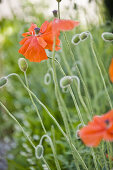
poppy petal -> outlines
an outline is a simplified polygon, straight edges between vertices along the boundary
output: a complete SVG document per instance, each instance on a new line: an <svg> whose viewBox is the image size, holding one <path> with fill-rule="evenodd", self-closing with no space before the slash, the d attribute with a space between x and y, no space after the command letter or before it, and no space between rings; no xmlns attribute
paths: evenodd
<svg viewBox="0 0 113 170"><path fill-rule="evenodd" d="M29 32L33 33L30 35L35 35L35 31L34 28L37 28L37 25L33 23L32 23L30 28L29 29L28 28Z"/></svg>
<svg viewBox="0 0 113 170"><path fill-rule="evenodd" d="M43 60L48 59L44 49L38 42L37 37L33 37L29 45L29 46L24 54L24 56L32 62L39 62Z"/></svg>
<svg viewBox="0 0 113 170"><path fill-rule="evenodd" d="M46 21L41 25L40 32L40 33L44 33L46 31L47 27L49 24L49 23L50 22Z"/></svg>
<svg viewBox="0 0 113 170"><path fill-rule="evenodd" d="M39 44L44 48L48 45L47 44L44 40L43 38L39 37L37 39Z"/></svg>
<svg viewBox="0 0 113 170"><path fill-rule="evenodd" d="M21 35L24 37L26 37L28 35L32 35L31 32L26 32Z"/></svg>
<svg viewBox="0 0 113 170"><path fill-rule="evenodd" d="M26 36L21 42L23 43L23 46L20 48L18 52L22 54L23 55L24 55L31 42L32 37L27 38ZM21 43L21 45L22 45L22 44Z"/></svg>
<svg viewBox="0 0 113 170"><path fill-rule="evenodd" d="M84 127L79 131L79 135L82 140L84 143L86 145L90 147L95 147L99 145L100 141L101 141L103 136L103 132L100 131L99 133L97 129L97 132L95 128L91 128L91 126L86 126Z"/></svg>
<svg viewBox="0 0 113 170"><path fill-rule="evenodd" d="M70 20L66 20L54 19L53 24L53 35L57 36L55 35L60 31L66 31L71 30L75 27L79 25L79 22L77 21Z"/></svg>
<svg viewBox="0 0 113 170"><path fill-rule="evenodd" d="M109 68L109 76L112 83L113 83L113 58L112 58Z"/></svg>

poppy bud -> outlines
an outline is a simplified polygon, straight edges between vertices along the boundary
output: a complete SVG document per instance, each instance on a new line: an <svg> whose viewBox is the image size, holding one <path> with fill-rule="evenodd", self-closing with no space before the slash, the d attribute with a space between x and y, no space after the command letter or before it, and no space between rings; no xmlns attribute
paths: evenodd
<svg viewBox="0 0 113 170"><path fill-rule="evenodd" d="M56 10L51 11L53 12L54 17L57 17L58 11Z"/></svg>
<svg viewBox="0 0 113 170"><path fill-rule="evenodd" d="M61 2L61 0L56 0L57 2Z"/></svg>
<svg viewBox="0 0 113 170"><path fill-rule="evenodd" d="M113 33L108 32L104 32L103 34L102 32L102 39L105 41L109 41L109 42L113 41Z"/></svg>
<svg viewBox="0 0 113 170"><path fill-rule="evenodd" d="M73 79L72 80L71 76L67 76L63 77L60 81L60 87L62 88L66 88L67 87L72 83Z"/></svg>
<svg viewBox="0 0 113 170"><path fill-rule="evenodd" d="M18 63L19 67L21 71L26 72L27 71L28 65L25 59L23 58L19 58Z"/></svg>
<svg viewBox="0 0 113 170"><path fill-rule="evenodd" d="M36 27L37 28L34 28L36 34L38 34L40 32L40 28Z"/></svg>
<svg viewBox="0 0 113 170"><path fill-rule="evenodd" d="M44 78L44 83L47 85L49 85L51 81L51 77L50 73L46 73L45 77Z"/></svg>
<svg viewBox="0 0 113 170"><path fill-rule="evenodd" d="M8 79L5 77L1 78L0 79L0 88L1 88L7 84Z"/></svg>
<svg viewBox="0 0 113 170"><path fill-rule="evenodd" d="M72 39L72 42L75 46L76 45L80 42L80 34L76 34Z"/></svg>
<svg viewBox="0 0 113 170"><path fill-rule="evenodd" d="M43 156L44 149L42 145L39 144L39 146L38 144L35 150L35 154L37 159L41 159Z"/></svg>
<svg viewBox="0 0 113 170"><path fill-rule="evenodd" d="M80 35L80 40L83 41L86 39L87 39L89 34L86 32L82 32Z"/></svg>

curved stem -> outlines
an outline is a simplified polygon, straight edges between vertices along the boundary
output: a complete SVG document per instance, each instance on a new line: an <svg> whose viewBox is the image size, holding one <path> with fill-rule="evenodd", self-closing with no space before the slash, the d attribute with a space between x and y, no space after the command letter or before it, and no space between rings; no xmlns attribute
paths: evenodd
<svg viewBox="0 0 113 170"><path fill-rule="evenodd" d="M36 105L34 101L30 92L28 91L31 101L35 108L36 112L38 116L43 129L46 134L47 132L44 125L41 117ZM29 86L26 72L24 72L25 79L27 88L29 89Z"/></svg>
<svg viewBox="0 0 113 170"><path fill-rule="evenodd" d="M69 144L71 148L74 160L75 160L75 166L76 164L76 158L78 157L76 157L78 153L77 151L76 154L75 153L75 151L73 149L73 142L71 138L70 131L68 124L67 117L64 112L64 108L66 113L67 113L67 110L64 102L60 93L60 91L58 85L56 73L55 62L54 58L55 60L55 46L56 38L54 38L53 48L52 59L53 72L53 76L55 88L55 93L57 100L60 112L62 116L64 123L66 131L68 138ZM87 167L85 163L80 155L78 155L84 168L87 169Z"/></svg>
<svg viewBox="0 0 113 170"><path fill-rule="evenodd" d="M35 149L35 146L27 134L24 129L19 122L9 111L3 104L0 100L0 104L8 114L19 126L27 140L28 140L34 149Z"/></svg>
<svg viewBox="0 0 113 170"><path fill-rule="evenodd" d="M43 135L40 140L39 146L40 144L41 146L44 139L45 138L47 138L49 140L53 153L56 165L57 169L57 170L61 170L57 157L56 152L54 148L53 142L52 142L51 138L47 135Z"/></svg>
<svg viewBox="0 0 113 170"><path fill-rule="evenodd" d="M7 78L12 76L16 76L19 80L25 89L31 93L32 95L41 106L45 109L47 113L52 119L59 129L63 135L66 139L69 144L70 144L70 141L68 137L62 129L57 121L52 115L47 108L36 96L31 90L29 90L22 80L18 74L14 73L10 74L7 76ZM88 169L83 160L75 146L72 144L72 147L75 153L77 158L78 158L79 162L80 160L86 170L88 170Z"/></svg>
<svg viewBox="0 0 113 170"><path fill-rule="evenodd" d="M112 110L112 108L113 108L111 100L108 92L104 78L99 64L95 51L93 45L93 40L91 35L90 40L91 43L90 43L93 54L95 58L98 69L100 73L101 78L105 89L106 95L108 99L109 104Z"/></svg>
<svg viewBox="0 0 113 170"><path fill-rule="evenodd" d="M65 32L63 33L64 37L64 38L66 42L71 54L72 60L75 64L75 66L80 78L83 85L86 96L88 101L88 105L90 110L90 114L91 112L93 115L93 110L91 104L91 102L89 101L91 101L87 87L83 78L80 72L79 67L78 67L76 62L75 61L74 55L71 48L69 43ZM65 58L63 54L62 56L63 58L67 68L68 68L69 73L72 74L72 73ZM85 102L84 102L83 98L80 97L81 102L83 105L84 106L85 106Z"/></svg>

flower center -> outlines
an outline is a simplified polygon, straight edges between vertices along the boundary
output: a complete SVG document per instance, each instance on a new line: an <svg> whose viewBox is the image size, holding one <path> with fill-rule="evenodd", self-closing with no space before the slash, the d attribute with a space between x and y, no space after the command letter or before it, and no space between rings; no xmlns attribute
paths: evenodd
<svg viewBox="0 0 113 170"><path fill-rule="evenodd" d="M40 28L36 27L37 28L34 28L36 36L40 31Z"/></svg>
<svg viewBox="0 0 113 170"><path fill-rule="evenodd" d="M108 129L110 126L110 121L107 119L106 118L105 123Z"/></svg>

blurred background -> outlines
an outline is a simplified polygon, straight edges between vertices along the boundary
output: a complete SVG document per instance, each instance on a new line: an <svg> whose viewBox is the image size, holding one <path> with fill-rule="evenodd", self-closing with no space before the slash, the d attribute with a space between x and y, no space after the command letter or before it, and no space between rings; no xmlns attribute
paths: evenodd
<svg viewBox="0 0 113 170"><path fill-rule="evenodd" d="M113 32L113 0L62 0L60 3L61 18L66 19L80 20L80 26L74 30L66 33L69 42L81 72L87 85L91 99L91 103L95 114L99 114L104 113L110 109L101 79L100 75L96 66L95 60L90 47L90 43L89 39L81 43L77 46L74 46L71 42L72 37L77 33L81 33L83 31L90 31L94 39L95 46L99 62L101 66L103 74L105 78L107 86L111 99L113 99L113 92L108 75L108 70L111 59L113 55L113 44L104 42L101 37L102 32ZM33 21L35 23L40 27L45 20L51 20L54 18L52 12L53 10L57 10L57 4L56 0L15 0L0 0L0 78L14 72L19 74L24 81L24 76L18 66L18 59L23 56L17 52L20 47L19 43L22 38L21 34L27 31ZM43 169L43 165L42 161L37 161L35 158L33 149L23 135L18 126L7 114L1 106L0 109L0 170L25 170L29 169L34 170ZM38 144L40 137L44 134L34 108L25 89L21 85L17 78L10 78L6 86L0 89L0 99L8 109L19 121L33 140L35 144ZM40 63L31 63L27 60L29 67L27 73L30 87L51 112L61 125L64 128L55 97L53 80L52 79L49 85L45 84L44 78L52 62L48 60ZM51 137L55 136L55 144L58 156L62 169L74 169L74 166L68 145L52 121L40 105L37 105L41 116L49 134ZM73 75L77 74L72 61L65 41L61 32L60 40L61 39L63 45L62 49L56 53L56 57L61 64L67 75L69 74L62 55L62 50L68 62ZM61 91L66 104L69 110L74 128L80 123L77 116L77 112L75 108L69 93L65 93ZM45 150L45 157L49 163L52 169L56 169L53 161L51 161L53 157L50 146L47 142L44 142ZM80 142L75 141L76 145L80 151L84 149ZM62 76L58 69L58 81ZM85 101L85 97L82 85L81 86L82 94ZM78 101L81 110L84 114L84 110L80 104L79 99ZM48 55L52 55L48 50ZM78 97L74 89L75 96Z"/></svg>

